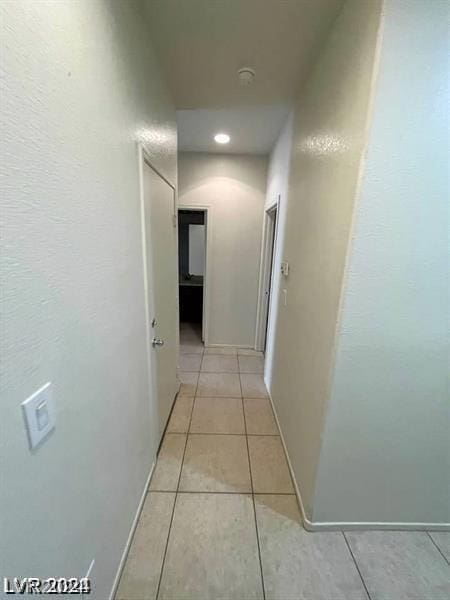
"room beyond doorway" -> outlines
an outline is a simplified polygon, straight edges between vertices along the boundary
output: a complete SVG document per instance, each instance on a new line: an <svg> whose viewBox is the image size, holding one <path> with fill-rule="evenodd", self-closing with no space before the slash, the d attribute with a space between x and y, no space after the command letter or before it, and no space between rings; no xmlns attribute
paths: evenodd
<svg viewBox="0 0 450 600"><path fill-rule="evenodd" d="M179 301L180 331L188 329L195 332L203 343L206 337L206 321L205 317L206 299L206 275L207 253L207 208L191 208L183 207L178 209L178 244L179 266Z"/></svg>

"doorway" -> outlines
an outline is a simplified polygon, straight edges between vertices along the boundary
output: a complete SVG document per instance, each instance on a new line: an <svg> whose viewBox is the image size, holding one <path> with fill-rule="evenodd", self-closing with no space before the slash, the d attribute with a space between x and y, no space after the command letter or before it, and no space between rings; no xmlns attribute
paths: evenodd
<svg viewBox="0 0 450 600"><path fill-rule="evenodd" d="M178 214L178 266L180 337L180 342L205 342L206 334L206 305L207 263L208 213L207 208L201 208L179 207Z"/></svg>
<svg viewBox="0 0 450 600"><path fill-rule="evenodd" d="M265 211L263 227L263 238L261 264L260 283L259 299L258 308L256 349L265 353L270 333L270 329L271 321L270 317L273 289L274 274L278 216L278 202Z"/></svg>
<svg viewBox="0 0 450 600"><path fill-rule="evenodd" d="M152 411L157 443L161 440L178 389L177 376L178 333L177 328L177 272L176 257L175 188L151 164L141 148L141 204L146 308L147 312L147 344L149 363L149 385L152 402Z"/></svg>

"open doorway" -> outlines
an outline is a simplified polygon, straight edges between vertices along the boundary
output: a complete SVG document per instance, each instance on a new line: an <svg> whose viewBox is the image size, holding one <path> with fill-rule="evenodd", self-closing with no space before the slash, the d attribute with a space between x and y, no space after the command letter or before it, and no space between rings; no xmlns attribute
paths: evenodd
<svg viewBox="0 0 450 600"><path fill-rule="evenodd" d="M180 326L180 343L204 343L206 326L205 319L207 244L207 209L181 208L178 211L178 238L179 260L179 304Z"/></svg>

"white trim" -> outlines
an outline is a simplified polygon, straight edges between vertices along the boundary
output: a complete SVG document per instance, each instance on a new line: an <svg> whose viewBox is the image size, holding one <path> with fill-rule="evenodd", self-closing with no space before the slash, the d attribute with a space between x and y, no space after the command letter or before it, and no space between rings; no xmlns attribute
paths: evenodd
<svg viewBox="0 0 450 600"><path fill-rule="evenodd" d="M270 393L268 392L269 398L278 428L290 472L304 527L308 531L312 532L323 531L362 530L391 530L420 531L450 531L450 523L425 523L413 522L409 523L399 522L315 522L307 519L299 487L297 483L287 448L273 400Z"/></svg>
<svg viewBox="0 0 450 600"><path fill-rule="evenodd" d="M270 303L271 296L273 289L275 265L277 233L279 216L280 196L278 196L276 201L269 206L265 207L263 221L259 280L257 306L257 311L254 348L259 351L265 351L264 344L266 330L266 325L269 329ZM276 211L276 219L274 227L272 227L273 219L270 214ZM265 293L268 287L270 282L270 293L268 297Z"/></svg>
<svg viewBox="0 0 450 600"><path fill-rule="evenodd" d="M156 461L153 461L150 471L145 484L144 489L139 502L135 516L133 520L129 534L118 566L109 597L109 600L114 600L117 589L128 554L132 541L147 494L153 472L155 467Z"/></svg>
<svg viewBox="0 0 450 600"><path fill-rule="evenodd" d="M211 286L212 276L212 238L213 216L213 206L208 204L199 205L195 204L186 204L177 204L177 217L178 215L178 210L185 210L196 211L205 213L206 229L206 245L205 270L203 292L203 319L202 328L203 340L205 347L208 346L209 333L210 311Z"/></svg>

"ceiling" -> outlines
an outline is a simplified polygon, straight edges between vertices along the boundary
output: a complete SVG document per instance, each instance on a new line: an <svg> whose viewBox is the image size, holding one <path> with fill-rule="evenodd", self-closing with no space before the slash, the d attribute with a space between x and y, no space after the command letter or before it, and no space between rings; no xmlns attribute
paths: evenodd
<svg viewBox="0 0 450 600"><path fill-rule="evenodd" d="M273 143L274 124L283 110L287 112L296 92L342 4L342 0L144 0L150 34L178 110L179 134L180 147L186 150L224 151L223 147L211 146L210 131L243 126L238 139L234 139L234 152L269 151L268 143ZM236 71L243 66L250 66L257 72L253 87L240 87ZM259 111L260 118L249 117L252 110ZM196 134L193 124L200 124ZM192 111L206 110L195 115Z"/></svg>
<svg viewBox="0 0 450 600"><path fill-rule="evenodd" d="M212 110L205 109L177 111L178 137L178 147L180 151L191 151L237 153L264 154L269 153L277 138L280 130L288 115L288 107L282 106L277 106ZM229 134L231 139L227 145L219 145L213 139L216 132L225 132Z"/></svg>

